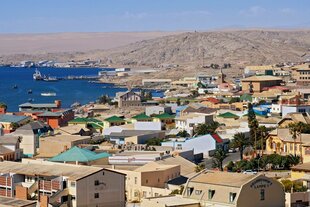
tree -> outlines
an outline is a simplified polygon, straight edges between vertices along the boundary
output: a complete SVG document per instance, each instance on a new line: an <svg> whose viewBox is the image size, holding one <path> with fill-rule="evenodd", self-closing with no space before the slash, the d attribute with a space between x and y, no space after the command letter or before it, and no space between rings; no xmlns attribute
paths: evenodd
<svg viewBox="0 0 310 207"><path fill-rule="evenodd" d="M231 143L231 147L234 148L238 148L240 153L240 160L244 159L243 158L243 152L244 148L250 144L248 137L247 139L244 133L240 133L240 132L236 134L235 133L234 138Z"/></svg>
<svg viewBox="0 0 310 207"><path fill-rule="evenodd" d="M302 143L301 137L301 133L307 128L304 123L300 122L296 123L291 123L288 125L290 133L292 134L292 137L294 141L294 155L296 155L296 140L298 136L300 140L300 143Z"/></svg>
<svg viewBox="0 0 310 207"><path fill-rule="evenodd" d="M212 158L213 163L213 167L218 168L222 171L223 171L223 162L227 156L226 150L225 152L224 150L220 148L216 150L213 156L213 160Z"/></svg>
<svg viewBox="0 0 310 207"><path fill-rule="evenodd" d="M213 122L209 124L202 124L198 125L196 135L214 134L216 131L216 130L220 125L220 123L218 122Z"/></svg>
<svg viewBox="0 0 310 207"><path fill-rule="evenodd" d="M179 137L188 137L191 135L185 130L178 132L177 135Z"/></svg>
<svg viewBox="0 0 310 207"><path fill-rule="evenodd" d="M110 103L111 100L110 99L108 95L103 95L98 98L98 102L99 104L103 104Z"/></svg>
<svg viewBox="0 0 310 207"><path fill-rule="evenodd" d="M180 106L181 104L180 98L177 98L176 104L178 105L176 106Z"/></svg>
<svg viewBox="0 0 310 207"><path fill-rule="evenodd" d="M257 131L259 125L257 120L256 117L255 113L253 109L253 105L250 103L248 103L248 126L250 129L250 140L252 145L254 145L254 148L256 151Z"/></svg>
<svg viewBox="0 0 310 207"><path fill-rule="evenodd" d="M195 166L195 171L196 173L200 172L206 168L205 163L201 163Z"/></svg>
<svg viewBox="0 0 310 207"><path fill-rule="evenodd" d="M7 109L7 105L5 103L1 102L0 103L0 108L2 108Z"/></svg>
<svg viewBox="0 0 310 207"><path fill-rule="evenodd" d="M164 140L160 138L152 138L146 141L147 146L160 146L162 141Z"/></svg>

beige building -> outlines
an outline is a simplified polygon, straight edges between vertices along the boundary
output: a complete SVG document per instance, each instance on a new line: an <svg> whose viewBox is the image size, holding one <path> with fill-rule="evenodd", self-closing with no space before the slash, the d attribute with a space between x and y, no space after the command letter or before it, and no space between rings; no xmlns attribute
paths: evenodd
<svg viewBox="0 0 310 207"><path fill-rule="evenodd" d="M306 85L310 83L310 65L309 63L307 64L299 65L292 68L292 76L296 81L297 84L302 85Z"/></svg>
<svg viewBox="0 0 310 207"><path fill-rule="evenodd" d="M37 202L35 201L25 200L14 198L7 197L3 196L0 196L0 201L1 207L37 207Z"/></svg>
<svg viewBox="0 0 310 207"><path fill-rule="evenodd" d="M130 202L136 202L134 201L140 202L142 198L148 197L169 195L172 191L166 188L166 184L169 180L180 176L180 165L167 165L159 164L155 162L151 162L147 164L132 171L118 170L120 172L126 174L126 184L127 200Z"/></svg>
<svg viewBox="0 0 310 207"><path fill-rule="evenodd" d="M105 169L97 167L71 165L69 164L58 164L44 161L28 160L23 160L23 163L11 162L2 162L0 166L0 184L2 187L0 191L0 195L8 197L15 197L21 199L39 200L40 206L45 206L84 207L125 207L125 175Z"/></svg>
<svg viewBox="0 0 310 207"><path fill-rule="evenodd" d="M183 192L183 196L176 199L172 195L171 199L165 198L146 198L142 202L142 207L146 207L150 206L155 207L177 206L188 207L208 207L206 206L237 207L285 207L285 194L282 185L276 180L260 175L252 175L237 173L207 171L203 171L188 180ZM175 205L169 205L172 201ZM163 202L163 199L167 201Z"/></svg>
<svg viewBox="0 0 310 207"><path fill-rule="evenodd" d="M116 94L116 98L118 102L118 105L120 108L125 107L137 107L142 105L141 98L141 96L137 93L130 90L131 91L124 92L120 92Z"/></svg>
<svg viewBox="0 0 310 207"><path fill-rule="evenodd" d="M89 136L69 135L56 135L54 136L50 136L42 138L40 138L39 157L52 157L69 149L73 147L73 146L77 146L83 144L87 144L93 139Z"/></svg>
<svg viewBox="0 0 310 207"><path fill-rule="evenodd" d="M281 84L282 80L282 78L280 78L273 76L250 76L252 77L245 78L241 80L242 84L242 91L254 93L252 92L260 92L266 87L278 86Z"/></svg>

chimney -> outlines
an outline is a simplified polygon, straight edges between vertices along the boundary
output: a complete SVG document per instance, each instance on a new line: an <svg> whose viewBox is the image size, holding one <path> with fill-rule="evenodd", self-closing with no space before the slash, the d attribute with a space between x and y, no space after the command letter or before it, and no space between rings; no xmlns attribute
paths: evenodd
<svg viewBox="0 0 310 207"><path fill-rule="evenodd" d="M61 108L61 100L55 100L55 105L56 103L57 108Z"/></svg>

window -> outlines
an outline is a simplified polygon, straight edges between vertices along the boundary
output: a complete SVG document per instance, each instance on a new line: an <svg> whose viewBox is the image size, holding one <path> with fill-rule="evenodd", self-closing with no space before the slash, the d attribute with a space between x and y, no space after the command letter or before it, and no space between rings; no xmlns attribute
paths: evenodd
<svg viewBox="0 0 310 207"><path fill-rule="evenodd" d="M143 197L145 198L147 195L146 191L143 191Z"/></svg>
<svg viewBox="0 0 310 207"><path fill-rule="evenodd" d="M158 197L160 195L157 193L155 193L155 197Z"/></svg>
<svg viewBox="0 0 310 207"><path fill-rule="evenodd" d="M195 188L190 187L192 188L187 188L187 194L189 197L192 193L194 189Z"/></svg>
<svg viewBox="0 0 310 207"><path fill-rule="evenodd" d="M265 189L261 189L260 194L260 200L265 200Z"/></svg>
<svg viewBox="0 0 310 207"><path fill-rule="evenodd" d="M215 190L209 190L208 193L208 198L210 201L213 197L215 193Z"/></svg>
<svg viewBox="0 0 310 207"><path fill-rule="evenodd" d="M146 179L146 185L148 183L148 179Z"/></svg>
<svg viewBox="0 0 310 207"><path fill-rule="evenodd" d="M99 193L95 193L94 196L95 199L99 198Z"/></svg>
<svg viewBox="0 0 310 207"><path fill-rule="evenodd" d="M103 177L105 174L104 170L102 173Z"/></svg>
<svg viewBox="0 0 310 207"><path fill-rule="evenodd" d="M200 195L202 192L202 190L195 190L195 194L198 195Z"/></svg>
<svg viewBox="0 0 310 207"><path fill-rule="evenodd" d="M134 178L134 183L137 184L137 177Z"/></svg>
<svg viewBox="0 0 310 207"><path fill-rule="evenodd" d="M73 181L71 181L71 187L75 187L76 185L77 184Z"/></svg>
<svg viewBox="0 0 310 207"><path fill-rule="evenodd" d="M160 180L158 177L158 182L159 184ZM168 175L168 177L169 177L169 176ZM169 180L169 179L168 178L168 180Z"/></svg>
<svg viewBox="0 0 310 207"><path fill-rule="evenodd" d="M234 202L235 199L237 194L235 193L231 193L230 191L229 196L229 202Z"/></svg>
<svg viewBox="0 0 310 207"><path fill-rule="evenodd" d="M100 180L95 180L94 183L95 186L98 186L100 184L99 181Z"/></svg>

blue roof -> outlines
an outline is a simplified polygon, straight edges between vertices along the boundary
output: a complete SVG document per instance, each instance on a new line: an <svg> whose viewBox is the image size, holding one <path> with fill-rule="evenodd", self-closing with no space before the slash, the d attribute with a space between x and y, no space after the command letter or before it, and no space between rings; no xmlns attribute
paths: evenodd
<svg viewBox="0 0 310 207"><path fill-rule="evenodd" d="M6 122L17 123L24 120L30 118L27 116L21 116L13 115L4 114L0 115L0 122Z"/></svg>
<svg viewBox="0 0 310 207"><path fill-rule="evenodd" d="M64 152L59 154L54 157L49 159L49 161L56 162L77 162L75 161L82 162L87 162L92 161L111 156L110 154L106 153L98 153L98 154L94 152L84 148L80 148L76 146L75 146L70 149Z"/></svg>

